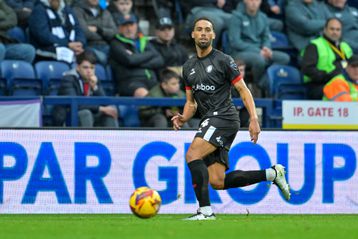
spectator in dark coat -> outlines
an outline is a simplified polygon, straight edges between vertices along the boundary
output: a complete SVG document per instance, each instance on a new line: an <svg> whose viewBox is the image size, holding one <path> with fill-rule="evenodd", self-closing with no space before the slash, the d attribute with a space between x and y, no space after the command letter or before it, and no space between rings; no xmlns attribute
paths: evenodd
<svg viewBox="0 0 358 239"><path fill-rule="evenodd" d="M59 59L60 55L59 50L67 49L70 51L61 51L67 54L65 59L69 62L72 62L74 58L70 59L70 53L77 55L83 52L86 43L86 39L72 8L66 5L63 0L39 0L35 6L29 20L29 25L30 39L32 43L37 49L37 54L42 57Z"/></svg>
<svg viewBox="0 0 358 239"><path fill-rule="evenodd" d="M156 25L156 29L155 33L157 37L151 41L151 42L161 55L164 60L164 67L173 67L177 68L179 74L180 73L182 66L188 58L188 54L186 49L180 44L176 42L174 38L175 36L175 30L173 21L168 17L162 17L157 21Z"/></svg>
<svg viewBox="0 0 358 239"><path fill-rule="evenodd" d="M127 15L117 20L118 24L119 32L111 42L110 55L110 63L114 74L113 74L117 84L118 93L123 96L130 96L143 97L147 95L149 90L155 85L157 84L157 77L154 71L164 66L163 58L149 41L148 38L138 33L138 26L136 17L133 15Z"/></svg>
<svg viewBox="0 0 358 239"><path fill-rule="evenodd" d="M87 41L87 46L93 50L96 55L98 62L103 65L106 65L109 52L109 43L117 32L117 28L109 11L100 8L98 0L82 0L74 5L74 10L81 26L85 34Z"/></svg>
<svg viewBox="0 0 358 239"><path fill-rule="evenodd" d="M61 82L61 85L59 89L58 95L63 96L106 96L95 74L95 70L96 58L93 52L87 50L77 56L76 59L77 67L66 73ZM117 118L118 116L116 107L110 106L86 105L80 105L78 113L80 127L92 127L96 126L111 127L117 127L118 123ZM66 119L66 108L62 106L56 106L53 112L55 126L62 126Z"/></svg>

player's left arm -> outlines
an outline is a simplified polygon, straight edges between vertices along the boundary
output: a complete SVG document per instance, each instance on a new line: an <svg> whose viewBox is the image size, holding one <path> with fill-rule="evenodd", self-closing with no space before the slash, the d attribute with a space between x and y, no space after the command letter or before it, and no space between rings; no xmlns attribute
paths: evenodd
<svg viewBox="0 0 358 239"><path fill-rule="evenodd" d="M257 142L259 133L260 133L260 126L258 122L258 118L255 105L253 98L253 97L250 91L247 87L243 79L239 80L234 83L234 86L239 93L250 116L250 120L249 129L250 137L252 142L255 143Z"/></svg>
<svg viewBox="0 0 358 239"><path fill-rule="evenodd" d="M234 60L231 56L226 55L223 64L225 68L226 77L236 89L239 93L249 113L250 117L249 131L251 140L254 143L256 143L258 139L258 136L261 130L258 122L258 118L254 101L250 91L247 87L236 64Z"/></svg>

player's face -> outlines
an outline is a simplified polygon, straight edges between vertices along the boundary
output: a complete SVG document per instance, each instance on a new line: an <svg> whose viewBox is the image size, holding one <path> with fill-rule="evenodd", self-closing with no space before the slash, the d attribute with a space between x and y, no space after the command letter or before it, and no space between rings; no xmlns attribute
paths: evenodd
<svg viewBox="0 0 358 239"><path fill-rule="evenodd" d="M339 41L341 37L341 27L342 29L341 23L337 20L332 19L328 24L326 28L325 26L324 32L325 34L330 40L335 41Z"/></svg>
<svg viewBox="0 0 358 239"><path fill-rule="evenodd" d="M350 78L354 81L358 83L358 66L347 65L349 66L346 69L347 72Z"/></svg>
<svg viewBox="0 0 358 239"><path fill-rule="evenodd" d="M77 65L77 70L83 80L88 81L91 76L95 74L95 65L91 63L88 61L84 60L81 64Z"/></svg>
<svg viewBox="0 0 358 239"><path fill-rule="evenodd" d="M192 38L194 39L195 43L199 48L204 49L208 48L212 43L213 39L215 39L215 33L212 26L211 22L210 22L206 20L201 20L195 23L194 29L192 32Z"/></svg>

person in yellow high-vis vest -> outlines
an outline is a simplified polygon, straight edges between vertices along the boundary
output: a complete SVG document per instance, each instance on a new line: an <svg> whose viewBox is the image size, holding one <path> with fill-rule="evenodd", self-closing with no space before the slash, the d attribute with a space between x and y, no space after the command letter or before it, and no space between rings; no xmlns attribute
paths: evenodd
<svg viewBox="0 0 358 239"><path fill-rule="evenodd" d="M347 59L351 57L353 53L351 47L345 42L341 40L342 30L342 24L340 20L336 18L331 18L326 21L323 33L323 35L311 41L305 50L302 61L302 71L304 75L304 82L307 86L309 99L322 99L324 85L335 76L343 73L344 69L347 65Z"/></svg>
<svg viewBox="0 0 358 239"><path fill-rule="evenodd" d="M326 84L323 90L324 93L323 100L328 101L358 101L358 55L355 55L348 59L348 65L344 73L336 76Z"/></svg>

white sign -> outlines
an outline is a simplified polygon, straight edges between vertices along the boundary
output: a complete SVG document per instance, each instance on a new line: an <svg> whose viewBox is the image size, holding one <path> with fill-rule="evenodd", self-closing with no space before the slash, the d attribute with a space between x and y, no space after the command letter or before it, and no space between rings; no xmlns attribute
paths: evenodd
<svg viewBox="0 0 358 239"><path fill-rule="evenodd" d="M196 131L181 131L85 130L0 130L0 214L13 213L130 213L128 202L130 196L134 189L140 186L148 186L157 190L161 195L163 202L160 213L194 213L198 206L192 186L190 173L184 159L185 153ZM358 172L357 168L358 132L299 132L295 131L267 132L263 131L257 145L250 142L248 132L240 132L233 144L230 153L230 169L252 170L265 169L276 163L280 163L286 166L288 180L292 190L292 197L290 202L285 201L277 188L269 182L264 182L243 188L217 191L211 189L210 198L215 212L220 213L266 213L274 214L317 213L349 213L358 214Z"/></svg>
<svg viewBox="0 0 358 239"><path fill-rule="evenodd" d="M283 125L283 129L358 129L358 102L340 102L318 101L283 101L282 105Z"/></svg>

